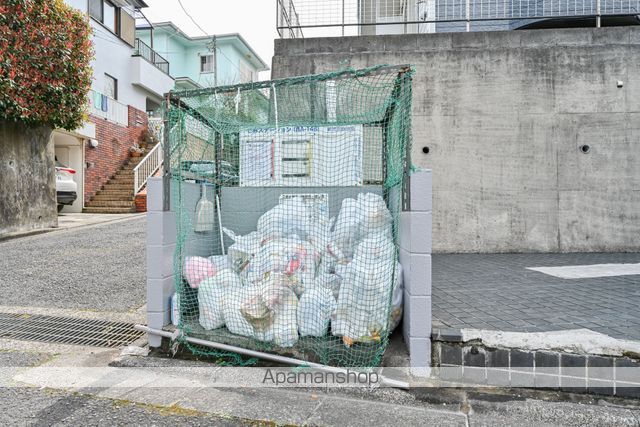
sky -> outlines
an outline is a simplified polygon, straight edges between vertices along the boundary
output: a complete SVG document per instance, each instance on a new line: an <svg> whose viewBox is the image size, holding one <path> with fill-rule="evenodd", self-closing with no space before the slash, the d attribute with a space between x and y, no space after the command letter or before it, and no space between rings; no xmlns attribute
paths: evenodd
<svg viewBox="0 0 640 427"><path fill-rule="evenodd" d="M211 34L240 33L269 67L274 49L274 39L278 37L276 29L276 0L181 0L183 6L202 29ZM152 22L172 21L187 34L191 36L201 36L205 34L197 27L185 13L180 6L178 0L145 0L149 7L142 10L146 17ZM268 79L271 72L261 73L261 79Z"/></svg>

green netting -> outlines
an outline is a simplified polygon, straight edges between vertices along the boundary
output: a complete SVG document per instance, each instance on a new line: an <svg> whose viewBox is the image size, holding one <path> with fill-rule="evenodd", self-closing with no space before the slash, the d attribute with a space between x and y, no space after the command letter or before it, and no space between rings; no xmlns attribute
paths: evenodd
<svg viewBox="0 0 640 427"><path fill-rule="evenodd" d="M277 353L324 364L353 367L378 366L392 329L396 327L402 312L402 288L397 245L399 213L402 209L403 186L410 169L409 159L411 135L411 67L401 66L381 66L360 70L342 70L338 72L232 86L171 93L166 111L172 181L172 205L177 217L178 239L174 265L179 306L179 325L184 335L261 351ZM195 353L223 357L231 364L243 364L243 357L184 343Z"/></svg>

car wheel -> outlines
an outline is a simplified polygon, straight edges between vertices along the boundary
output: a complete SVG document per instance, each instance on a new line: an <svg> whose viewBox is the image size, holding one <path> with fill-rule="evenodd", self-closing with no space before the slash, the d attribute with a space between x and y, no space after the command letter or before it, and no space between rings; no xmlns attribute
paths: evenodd
<svg viewBox="0 0 640 427"><path fill-rule="evenodd" d="M57 207L57 211L59 214L62 210L64 206L65 205L58 204Z"/></svg>

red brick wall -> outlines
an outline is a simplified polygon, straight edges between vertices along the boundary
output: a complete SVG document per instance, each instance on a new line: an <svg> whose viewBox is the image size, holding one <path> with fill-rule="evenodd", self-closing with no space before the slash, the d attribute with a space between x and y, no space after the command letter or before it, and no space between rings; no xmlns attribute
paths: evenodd
<svg viewBox="0 0 640 427"><path fill-rule="evenodd" d="M91 115L89 120L96 125L96 138L99 143L98 148L85 147L85 161L88 166L85 172L85 191L84 195L85 203L89 201L116 172L125 164L129 157L129 149L138 138L141 131L147 128L147 114L129 105L128 110L128 127L124 127L95 116Z"/></svg>
<svg viewBox="0 0 640 427"><path fill-rule="evenodd" d="M136 212L142 213L143 212L147 212L147 199L146 186L145 189L136 195L135 198Z"/></svg>

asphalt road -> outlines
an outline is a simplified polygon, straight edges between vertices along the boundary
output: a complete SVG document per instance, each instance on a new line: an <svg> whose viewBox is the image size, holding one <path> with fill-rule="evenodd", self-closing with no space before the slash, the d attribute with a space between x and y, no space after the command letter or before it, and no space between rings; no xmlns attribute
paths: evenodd
<svg viewBox="0 0 640 427"><path fill-rule="evenodd" d="M146 218L142 216L121 221L57 231L0 242L0 283L3 291L0 306L22 306L122 312L136 309L144 305L146 296L145 272L146 264Z"/></svg>

